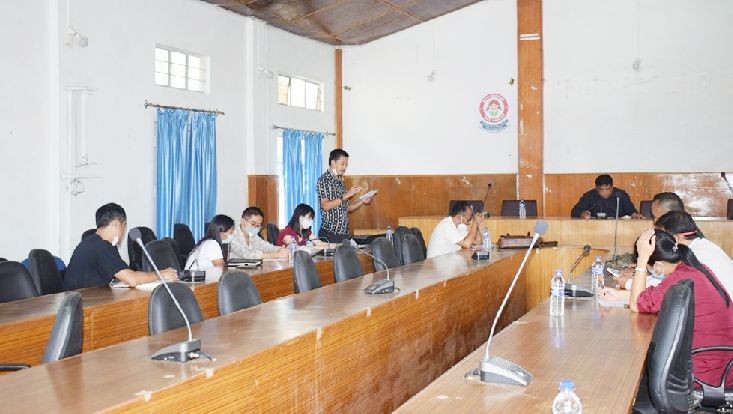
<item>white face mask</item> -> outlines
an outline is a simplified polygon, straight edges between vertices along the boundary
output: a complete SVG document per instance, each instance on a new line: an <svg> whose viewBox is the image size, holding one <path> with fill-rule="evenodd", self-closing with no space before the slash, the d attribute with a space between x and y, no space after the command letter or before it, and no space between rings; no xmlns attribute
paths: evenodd
<svg viewBox="0 0 733 414"><path fill-rule="evenodd" d="M342 175L338 173L336 169L331 169L331 172L334 176L339 177Z"/></svg>
<svg viewBox="0 0 733 414"><path fill-rule="evenodd" d="M261 228L262 227L255 227L247 225L247 231L250 237L252 237L256 236L259 232Z"/></svg>
<svg viewBox="0 0 733 414"><path fill-rule="evenodd" d="M222 244L228 244L232 242L233 238L233 234L229 234L226 238L222 240Z"/></svg>
<svg viewBox="0 0 733 414"><path fill-rule="evenodd" d="M117 246L119 242L120 237L118 236L120 235L115 235L111 243L113 246Z"/></svg>
<svg viewBox="0 0 733 414"><path fill-rule="evenodd" d="M467 226L467 225L462 223L458 225L457 228L460 231L466 231L468 227Z"/></svg>
<svg viewBox="0 0 733 414"><path fill-rule="evenodd" d="M313 220L304 216L303 216L299 218L299 220L300 226L302 230L308 229L312 226L313 222Z"/></svg>

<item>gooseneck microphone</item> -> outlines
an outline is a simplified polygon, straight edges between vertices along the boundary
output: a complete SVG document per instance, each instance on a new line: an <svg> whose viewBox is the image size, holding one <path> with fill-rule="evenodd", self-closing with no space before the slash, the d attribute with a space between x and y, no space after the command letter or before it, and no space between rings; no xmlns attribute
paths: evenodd
<svg viewBox="0 0 733 414"><path fill-rule="evenodd" d="M327 237L319 237L318 240L325 241L327 244L323 251L323 255L326 256L333 256L335 249L331 250L330 247L331 243Z"/></svg>
<svg viewBox="0 0 733 414"><path fill-rule="evenodd" d="M155 273L166 289L177 309L184 319L188 332L188 340L165 347L151 355L151 359L158 360L185 362L198 358L202 355L201 348L201 340L193 338L190 323L187 316L181 307L177 299L170 289L166 281L161 275L157 266L149 254L141 238L141 233L138 228L134 228L129 232L128 237L138 243L153 268Z"/></svg>
<svg viewBox="0 0 733 414"><path fill-rule="evenodd" d="M538 220L534 227L534 234L528 249L497 312L493 321L487 343L484 357L480 362L479 368L473 370L466 374L466 379L472 379L476 378L485 383L497 383L527 386L532 378L532 374L518 365L514 363L499 357L490 355L490 347L497 323L510 296L529 255L538 239L542 235L547 231L548 225L546 221L542 220Z"/></svg>
<svg viewBox="0 0 733 414"><path fill-rule="evenodd" d="M379 280L372 283L363 290L369 294L377 294L392 293L395 289L400 290L395 285L394 280L390 279L389 267L387 265L383 260L361 249L356 249L357 252L367 255L373 259L385 268L386 272L386 279Z"/></svg>
<svg viewBox="0 0 733 414"><path fill-rule="evenodd" d="M618 233L619 213L620 203L620 199L617 195L616 200L616 209L615 220L616 220L615 224L614 241L613 252L611 260L615 263L618 261L619 256L617 253L617 239Z"/></svg>
<svg viewBox="0 0 733 414"><path fill-rule="evenodd" d="M728 188L733 195L733 188L728 180L725 172L721 172L720 174L722 179L724 180Z"/></svg>
<svg viewBox="0 0 733 414"><path fill-rule="evenodd" d="M581 260L589 254L591 250L591 245L587 244L583 246L583 250L581 253L575 261L570 270L569 275L570 276L572 276L573 271L576 269L579 264Z"/></svg>

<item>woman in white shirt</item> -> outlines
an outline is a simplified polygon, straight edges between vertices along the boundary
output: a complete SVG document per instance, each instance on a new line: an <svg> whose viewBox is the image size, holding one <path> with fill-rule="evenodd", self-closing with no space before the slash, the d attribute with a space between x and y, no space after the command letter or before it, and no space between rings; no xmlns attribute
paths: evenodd
<svg viewBox="0 0 733 414"><path fill-rule="evenodd" d="M185 269L190 270L203 270L215 267L222 267L226 264L223 256L222 245L230 242L234 229L234 220L226 215L216 215L210 223L204 236L196 245L189 255L186 264Z"/></svg>

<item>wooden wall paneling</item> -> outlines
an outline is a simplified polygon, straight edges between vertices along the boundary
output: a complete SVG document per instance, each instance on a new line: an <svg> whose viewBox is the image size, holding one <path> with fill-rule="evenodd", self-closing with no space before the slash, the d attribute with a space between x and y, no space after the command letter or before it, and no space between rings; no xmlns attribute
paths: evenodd
<svg viewBox="0 0 733 414"><path fill-rule="evenodd" d="M276 175L250 175L248 178L248 204L242 210L246 207L252 206L256 206L263 210L265 215L263 223L263 236L267 237L266 223L278 223L279 218L278 209L279 186L278 183L279 177ZM235 221L238 225L240 216L235 218Z"/></svg>
<svg viewBox="0 0 733 414"><path fill-rule="evenodd" d="M342 106L343 102L343 71L342 67L343 55L343 50L337 47L334 52L335 75L334 82L334 97L336 136L336 148L343 148L343 110Z"/></svg>
<svg viewBox="0 0 733 414"><path fill-rule="evenodd" d="M538 214L541 216L545 215L543 196L543 99L542 0L517 0L518 22L518 109L519 118L518 153L518 189L520 198L537 200Z"/></svg>
<svg viewBox="0 0 733 414"><path fill-rule="evenodd" d="M361 185L365 191L378 188L379 192L372 205L363 207L350 214L351 229L385 229L388 224L396 227L400 217L407 216L436 215L447 216L449 201L453 199L470 199L485 200L485 207L493 216L499 213L502 199L514 199L516 194L516 176L512 174L480 174L476 175L441 175L419 176L346 176L346 185Z"/></svg>
<svg viewBox="0 0 733 414"><path fill-rule="evenodd" d="M632 172L618 173L608 172L614 178L614 186L627 191L637 209L641 200L651 200L656 193L669 191L677 193L685 204L687 211L695 217L725 217L727 199L733 198L719 173L638 173ZM584 192L594 188L594 180L600 173L580 173L576 174L545 174L545 198L546 202L545 215L549 217L569 216L572 208Z"/></svg>

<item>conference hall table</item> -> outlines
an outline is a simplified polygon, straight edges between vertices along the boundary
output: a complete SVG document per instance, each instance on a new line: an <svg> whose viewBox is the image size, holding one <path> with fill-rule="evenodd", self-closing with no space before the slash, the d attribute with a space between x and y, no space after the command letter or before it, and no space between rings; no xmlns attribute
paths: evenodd
<svg viewBox="0 0 733 414"><path fill-rule="evenodd" d="M390 294L369 296L362 290L374 281L385 277L385 271L274 300L230 314L208 319L193 325L193 336L201 339L203 350L215 357L212 361L202 358L185 364L150 360L149 356L160 348L182 340L187 336L185 327L150 337L144 337L0 377L3 409L8 412L220 412L348 412L355 413L390 412L419 391L485 341L489 326L523 256L520 251L495 251L489 261L472 261L470 251L462 251L391 269L390 273L400 290ZM523 277L508 303L500 323L501 328L526 313Z"/></svg>
<svg viewBox="0 0 733 414"><path fill-rule="evenodd" d="M547 241L558 241L560 246L582 246L588 244L594 247L610 249L614 244L614 235L616 231L616 219L586 219L563 217L543 218L549 225L547 233L542 238ZM722 218L712 218L703 217L694 219L698 226L708 239L719 245L729 255L733 256L733 225L733 221ZM503 234L522 235L531 232L537 219L533 218L524 219L505 217L492 217L482 222L491 232L494 242ZM645 230L653 226L652 220L642 220L620 219L618 223L618 233L617 240L618 252L630 251L633 247L638 236ZM435 226L446 216L428 216L401 217L398 225L419 228L428 244Z"/></svg>
<svg viewBox="0 0 733 414"><path fill-rule="evenodd" d="M463 378L465 374L478 366L485 353L485 343L399 408L396 413L550 413L552 402L558 392L560 379L572 379L576 384L576 391L586 413L630 413L641 377L656 317L648 314L636 314L625 308L601 308L595 299L566 299L564 318L549 318L549 299L510 325L492 339L491 354L515 362L534 375L528 387L500 384L487 384ZM586 272L580 284L589 286L589 276Z"/></svg>
<svg viewBox="0 0 733 414"><path fill-rule="evenodd" d="M80 289L84 313L84 352L112 345L148 335L148 305L151 289L125 289L100 287ZM62 300L62 294L53 294L0 304L0 361L12 361L39 364L59 306ZM261 267L241 269L229 268L229 271L243 271L250 275L264 302L294 294L293 275L293 265L285 261L264 261ZM205 282L190 284L201 308L203 317L207 319L218 316L218 281L221 275L221 269L209 269ZM332 258L313 257L323 285L334 284ZM362 253L358 258L365 272L373 271L372 259Z"/></svg>

